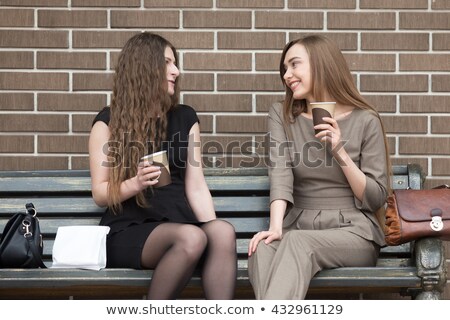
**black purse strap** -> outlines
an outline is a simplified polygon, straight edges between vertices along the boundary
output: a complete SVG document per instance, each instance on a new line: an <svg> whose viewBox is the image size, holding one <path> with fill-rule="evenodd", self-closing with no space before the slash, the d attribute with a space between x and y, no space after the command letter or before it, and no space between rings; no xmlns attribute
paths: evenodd
<svg viewBox="0 0 450 320"><path fill-rule="evenodd" d="M40 254L33 237L31 236L26 238L30 249L33 255L33 259L37 264L39 267L43 268L47 268L43 262ZM26 209L28 213L29 214L35 219L37 220L37 212L33 204L31 203L27 203L26 205Z"/></svg>
<svg viewBox="0 0 450 320"><path fill-rule="evenodd" d="M27 203L25 206L28 213L29 214L34 217L36 217L37 212L35 208L33 203Z"/></svg>

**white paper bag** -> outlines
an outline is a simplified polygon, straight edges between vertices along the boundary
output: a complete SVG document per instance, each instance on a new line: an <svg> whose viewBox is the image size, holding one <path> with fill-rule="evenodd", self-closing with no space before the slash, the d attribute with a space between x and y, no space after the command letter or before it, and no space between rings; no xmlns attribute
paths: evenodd
<svg viewBox="0 0 450 320"><path fill-rule="evenodd" d="M58 228L52 252L53 261L52 268L76 268L94 270L99 270L106 267L106 237L111 227L105 226L64 226Z"/></svg>

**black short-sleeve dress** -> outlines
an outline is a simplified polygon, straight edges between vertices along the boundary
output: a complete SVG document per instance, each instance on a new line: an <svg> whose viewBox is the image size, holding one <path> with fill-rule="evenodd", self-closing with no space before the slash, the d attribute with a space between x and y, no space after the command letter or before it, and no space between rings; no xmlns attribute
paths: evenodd
<svg viewBox="0 0 450 320"><path fill-rule="evenodd" d="M141 257L142 249L149 235L159 224L167 222L198 223L198 221L189 205L185 196L185 186L184 182L187 160L187 153L190 130L195 123L199 121L195 111L189 106L180 104L171 109L168 114L167 140L162 143L161 149L167 151L172 183L164 187L148 189L145 195L149 206L144 208L138 206L134 197L123 202L123 212L115 214L107 208L99 224L111 227L107 240L107 267L118 268L128 267L137 269L141 269ZM105 107L96 117L93 123L101 121L109 125L110 115L110 107Z"/></svg>

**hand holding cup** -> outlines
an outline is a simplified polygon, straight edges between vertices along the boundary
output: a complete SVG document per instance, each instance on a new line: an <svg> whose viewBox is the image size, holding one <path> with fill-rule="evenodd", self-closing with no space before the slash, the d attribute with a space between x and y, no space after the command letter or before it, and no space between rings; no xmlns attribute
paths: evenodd
<svg viewBox="0 0 450 320"><path fill-rule="evenodd" d="M314 127L315 126L321 124L328 124L328 122L324 121L323 118L326 117L334 118L335 108L336 102L312 102L310 103L311 107ZM315 129L315 134L317 134L323 130L324 129Z"/></svg>
<svg viewBox="0 0 450 320"><path fill-rule="evenodd" d="M171 177L170 172L167 155L167 151L163 150L149 155L147 155L141 158L142 161L146 161L155 166L160 167L160 172L159 176L152 179L154 180L158 180L158 182L152 186L156 187L156 188L165 186L171 183Z"/></svg>

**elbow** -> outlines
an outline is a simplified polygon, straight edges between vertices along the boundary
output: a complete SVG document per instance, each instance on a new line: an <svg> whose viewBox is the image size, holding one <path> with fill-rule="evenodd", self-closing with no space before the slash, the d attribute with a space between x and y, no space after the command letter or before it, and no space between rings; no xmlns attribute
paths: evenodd
<svg viewBox="0 0 450 320"><path fill-rule="evenodd" d="M94 190L92 190L92 197L95 204L100 207L106 207L108 204L107 198L103 195L102 195Z"/></svg>
<svg viewBox="0 0 450 320"><path fill-rule="evenodd" d="M102 200L98 199L95 199L94 197L94 202L97 206L102 207L107 207L108 205L107 201Z"/></svg>

